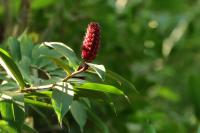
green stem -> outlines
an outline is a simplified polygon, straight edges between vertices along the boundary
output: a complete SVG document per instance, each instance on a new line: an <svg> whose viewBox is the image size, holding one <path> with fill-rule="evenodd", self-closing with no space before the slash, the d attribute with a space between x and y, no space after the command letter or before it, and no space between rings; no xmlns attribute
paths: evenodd
<svg viewBox="0 0 200 133"><path fill-rule="evenodd" d="M84 63L83 65L84 65L80 70L76 71L69 75L65 78L61 81L64 82L65 82L74 76L78 74L83 72L88 69L88 65ZM51 88L52 88L57 84L53 84Z"/></svg>
<svg viewBox="0 0 200 133"><path fill-rule="evenodd" d="M23 92L28 93L33 92L47 90L51 88L52 89L55 85L56 87L56 83L52 84L51 84L40 86L34 87L26 88L20 91ZM88 69L88 65L84 63L82 68L74 72L62 80L62 82L66 82L67 81L74 76L87 70Z"/></svg>
<svg viewBox="0 0 200 133"><path fill-rule="evenodd" d="M26 88L20 91L22 92L26 92L26 93L30 92L34 92L43 90L47 90L52 87L53 84L50 84L41 86L34 87Z"/></svg>
<svg viewBox="0 0 200 133"><path fill-rule="evenodd" d="M79 70L74 72L70 75L63 79L63 82L65 82L69 79L78 74L85 71L88 67L86 64L85 66L84 66Z"/></svg>

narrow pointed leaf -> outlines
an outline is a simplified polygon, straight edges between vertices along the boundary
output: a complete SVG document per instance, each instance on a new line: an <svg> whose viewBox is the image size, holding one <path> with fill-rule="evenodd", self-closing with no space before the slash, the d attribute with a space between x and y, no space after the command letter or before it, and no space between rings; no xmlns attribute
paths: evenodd
<svg viewBox="0 0 200 133"><path fill-rule="evenodd" d="M17 129L16 129L13 127L9 125L8 121L0 120L0 131L3 133L17 133L18 132Z"/></svg>
<svg viewBox="0 0 200 133"><path fill-rule="evenodd" d="M79 89L83 89L87 90L96 91L108 93L120 95L124 95L124 93L119 89L113 86L104 84L92 83L87 83L83 84L79 86L76 87Z"/></svg>
<svg viewBox="0 0 200 133"><path fill-rule="evenodd" d="M3 91L1 92L0 93L0 101L9 100L10 100L17 104L18 106L19 104L18 108L19 106L24 112L24 94L20 93L13 92L9 91Z"/></svg>
<svg viewBox="0 0 200 133"><path fill-rule="evenodd" d="M21 89L23 89L25 85L25 83L21 74L17 66L14 62L9 54L4 50L0 48L0 63L6 71L9 76L10 76L17 82Z"/></svg>
<svg viewBox="0 0 200 133"><path fill-rule="evenodd" d="M125 89L130 89L137 93L138 93L138 92L134 85L129 81L123 77L116 73L110 70L107 70L106 73L107 78L110 78L114 80L121 86Z"/></svg>
<svg viewBox="0 0 200 133"><path fill-rule="evenodd" d="M52 105L47 103L34 100L33 100L26 98L25 97L24 101L26 104L33 105L44 108L51 109L52 109Z"/></svg>
<svg viewBox="0 0 200 133"><path fill-rule="evenodd" d="M81 97L86 97L91 99L102 100L107 101L105 102L109 101L109 99L106 94L106 93L98 91L93 91L86 89L77 88L75 91L77 92L75 92L76 96Z"/></svg>
<svg viewBox="0 0 200 133"><path fill-rule="evenodd" d="M13 102L8 100L4 100L6 101L1 101L0 104L0 109L2 117L4 120L8 121L11 126L15 128L19 131L21 130L22 126L24 121L25 115L24 111L17 105Z"/></svg>

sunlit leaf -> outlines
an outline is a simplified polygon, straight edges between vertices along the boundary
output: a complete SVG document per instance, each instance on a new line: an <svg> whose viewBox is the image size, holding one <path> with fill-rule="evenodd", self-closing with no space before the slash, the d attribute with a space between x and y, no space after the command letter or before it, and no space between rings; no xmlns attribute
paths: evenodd
<svg viewBox="0 0 200 133"><path fill-rule="evenodd" d="M9 125L8 121L0 120L0 132L5 133L17 133L18 131L13 127Z"/></svg>
<svg viewBox="0 0 200 133"><path fill-rule="evenodd" d="M19 104L18 108L19 106L24 112L24 94L22 93L18 93L10 91L3 91L1 92L0 93L0 101L6 100L10 100L17 104L18 106Z"/></svg>
<svg viewBox="0 0 200 133"><path fill-rule="evenodd" d="M104 66L105 65L100 65L89 63L85 63L88 64L93 70L94 68L94 70L101 79L104 80L105 78L106 70Z"/></svg>
<svg viewBox="0 0 200 133"><path fill-rule="evenodd" d="M20 131L23 124L25 115L23 110L14 103L12 101L6 100L5 101L1 101L0 104L0 108L1 114L3 119L11 123L12 124L14 124L10 126L12 126L18 130L19 131Z"/></svg>
<svg viewBox="0 0 200 133"><path fill-rule="evenodd" d="M9 76L10 76L17 82L21 89L23 89L25 85L25 83L21 74L16 64L15 64L10 56L5 50L1 49L0 50L0 63L6 71Z"/></svg>
<svg viewBox="0 0 200 133"><path fill-rule="evenodd" d="M92 83L87 83L83 84L79 86L76 87L79 89L83 89L87 90L96 91L108 93L120 95L124 95L124 93L119 89L113 86L104 84Z"/></svg>
<svg viewBox="0 0 200 133"><path fill-rule="evenodd" d="M24 100L25 104L35 105L36 106L44 108L51 109L52 107L52 105L47 103L34 100L26 98Z"/></svg>

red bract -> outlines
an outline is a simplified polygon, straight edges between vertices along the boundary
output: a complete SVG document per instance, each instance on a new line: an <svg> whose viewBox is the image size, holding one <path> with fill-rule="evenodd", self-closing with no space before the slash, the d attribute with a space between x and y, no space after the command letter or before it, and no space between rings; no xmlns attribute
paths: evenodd
<svg viewBox="0 0 200 133"><path fill-rule="evenodd" d="M95 59L99 48L100 42L100 26L99 24L95 22L92 22L88 25L87 30L86 35L85 35L82 47L82 58L85 60L83 61L91 62Z"/></svg>

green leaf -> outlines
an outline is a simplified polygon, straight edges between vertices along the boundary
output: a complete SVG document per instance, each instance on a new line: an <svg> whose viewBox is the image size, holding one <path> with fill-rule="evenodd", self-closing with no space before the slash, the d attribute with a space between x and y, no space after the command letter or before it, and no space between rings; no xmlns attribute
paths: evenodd
<svg viewBox="0 0 200 133"><path fill-rule="evenodd" d="M58 118L58 120L61 126L62 126L62 119L67 112L68 112L69 108L72 103L73 99L73 96L68 95L66 92L55 89L54 88L52 95L52 105L55 111Z"/></svg>
<svg viewBox="0 0 200 133"><path fill-rule="evenodd" d="M44 56L50 56L55 58L59 58L63 56L62 55L53 49L49 49L49 48L42 44L40 45L35 45L32 51L32 58L38 59L39 57Z"/></svg>
<svg viewBox="0 0 200 133"><path fill-rule="evenodd" d="M123 77L116 73L112 71L107 69L106 71L106 75L107 77L112 79L116 81L119 85L123 87L123 89L129 89L133 90L134 92L138 93L137 89L135 87L131 82L127 80ZM123 90L125 91L127 90Z"/></svg>
<svg viewBox="0 0 200 133"><path fill-rule="evenodd" d="M179 95L176 93L171 89L166 87L160 86L157 91L157 95L168 100L169 101L174 102L178 102L180 99Z"/></svg>
<svg viewBox="0 0 200 133"><path fill-rule="evenodd" d="M48 59L47 61L47 57L42 56L38 57L38 58L33 60L32 63L33 64L35 64L33 65L38 67L36 68L43 68L49 65L51 65L51 63Z"/></svg>
<svg viewBox="0 0 200 133"><path fill-rule="evenodd" d="M64 44L59 42L44 42L43 44L46 46L53 48L64 56L65 56L68 61L69 61L69 65L74 68L75 71L78 67L79 60L77 58L74 52L71 48Z"/></svg>
<svg viewBox="0 0 200 133"><path fill-rule="evenodd" d="M102 80L105 80L106 69L105 69L104 65L100 65L89 63L85 63L88 65L93 69L94 69L94 70L97 74Z"/></svg>
<svg viewBox="0 0 200 133"><path fill-rule="evenodd" d="M77 88L76 90L75 88L75 93L77 97L84 97L97 100L102 100L106 102L110 102L110 98L108 97L108 93L106 93L98 91L93 91L86 89L81 89Z"/></svg>
<svg viewBox="0 0 200 133"><path fill-rule="evenodd" d="M8 47L11 55L12 57L15 61L19 61L21 59L21 55L20 44L18 40L15 38L11 37L9 38L7 44L8 42Z"/></svg>
<svg viewBox="0 0 200 133"><path fill-rule="evenodd" d="M3 75L0 75L0 80L6 80L7 79L5 75L1 74Z"/></svg>
<svg viewBox="0 0 200 133"><path fill-rule="evenodd" d="M10 76L17 82L21 89L24 89L25 83L21 74L17 66L13 61L9 54L4 50L0 48L0 63L6 71L9 76Z"/></svg>
<svg viewBox="0 0 200 133"><path fill-rule="evenodd" d="M24 112L24 94L20 93L18 93L10 91L3 91L1 92L0 93L0 101L7 100L11 100L18 105L19 105L19 106Z"/></svg>
<svg viewBox="0 0 200 133"><path fill-rule="evenodd" d="M29 58L26 56L22 56L22 58L18 63L19 68L24 78L24 80L28 81L27 82L31 83L32 79L31 78L31 74L30 67L31 69L30 65L31 67L31 62L30 58Z"/></svg>
<svg viewBox="0 0 200 133"><path fill-rule="evenodd" d="M108 128L105 124L105 122L104 122L95 114L90 110L88 108L88 118L93 122L94 122L95 125L100 129L102 133L109 133L109 129Z"/></svg>
<svg viewBox="0 0 200 133"><path fill-rule="evenodd" d="M83 104L77 101L73 101L73 102L70 109L72 114L72 115L76 121L79 125L81 130L82 133L83 131L83 129L85 124L87 120L87 112Z"/></svg>
<svg viewBox="0 0 200 133"><path fill-rule="evenodd" d="M52 105L47 103L34 100L33 100L26 98L25 97L24 102L27 104L34 105L40 107L50 109L52 109Z"/></svg>
<svg viewBox="0 0 200 133"><path fill-rule="evenodd" d="M67 74L68 76L70 73L70 69L66 63L62 60L57 58L51 57L48 58L53 61L56 65L64 70Z"/></svg>
<svg viewBox="0 0 200 133"><path fill-rule="evenodd" d="M21 131L22 126L24 121L25 115L23 110L13 102L8 100L4 100L6 101L1 101L0 103L0 107L1 115L3 119L9 122L10 126L12 126L18 130L19 131Z"/></svg>
<svg viewBox="0 0 200 133"><path fill-rule="evenodd" d="M17 91L18 90L18 86L14 81L10 79L5 79L9 82L8 83L1 85L0 84L1 91Z"/></svg>
<svg viewBox="0 0 200 133"><path fill-rule="evenodd" d="M0 120L0 132L5 133L17 133L18 132L14 127L10 126L8 122L3 120Z"/></svg>
<svg viewBox="0 0 200 133"><path fill-rule="evenodd" d="M22 56L26 56L30 58L31 60L32 56L32 50L34 47L34 46L31 39L27 36L26 35L22 37L20 43L21 54Z"/></svg>
<svg viewBox="0 0 200 133"><path fill-rule="evenodd" d="M87 90L96 91L108 93L120 95L124 95L124 93L119 89L113 86L104 84L92 83L86 83L79 86L75 86L79 89L83 89Z"/></svg>

